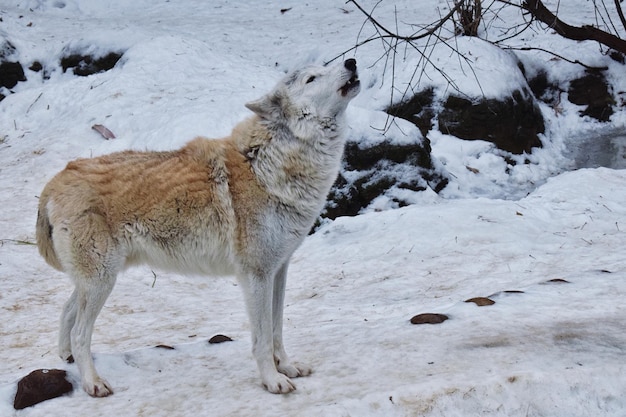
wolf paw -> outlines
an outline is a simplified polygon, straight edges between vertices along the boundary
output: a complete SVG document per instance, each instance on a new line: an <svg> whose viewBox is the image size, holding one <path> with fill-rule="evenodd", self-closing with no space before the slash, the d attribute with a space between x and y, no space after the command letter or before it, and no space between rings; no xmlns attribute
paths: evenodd
<svg viewBox="0 0 626 417"><path fill-rule="evenodd" d="M288 377L280 373L276 373L270 377L263 378L263 386L270 392L276 394L284 394L289 393L297 389Z"/></svg>
<svg viewBox="0 0 626 417"><path fill-rule="evenodd" d="M68 347L60 347L59 350L59 355L62 360L68 363L72 363L75 361L74 360L71 349L68 345Z"/></svg>
<svg viewBox="0 0 626 417"><path fill-rule="evenodd" d="M282 363L277 365L277 370L281 373L285 375L290 378L294 378L298 377L307 376L312 373L312 368L306 365L298 363L288 363L282 364Z"/></svg>
<svg viewBox="0 0 626 417"><path fill-rule="evenodd" d="M97 378L94 382L83 382L83 388L90 396L95 397L105 397L114 393L109 383L101 378Z"/></svg>

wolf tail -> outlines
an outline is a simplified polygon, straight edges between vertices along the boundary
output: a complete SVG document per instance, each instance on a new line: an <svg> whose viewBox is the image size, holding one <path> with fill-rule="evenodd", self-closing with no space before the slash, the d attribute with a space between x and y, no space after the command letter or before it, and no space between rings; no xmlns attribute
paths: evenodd
<svg viewBox="0 0 626 417"><path fill-rule="evenodd" d="M36 239L40 255L44 258L49 265L60 271L63 269L55 252L52 239L53 227L50 222L47 207L48 199L44 192L40 198L36 226Z"/></svg>

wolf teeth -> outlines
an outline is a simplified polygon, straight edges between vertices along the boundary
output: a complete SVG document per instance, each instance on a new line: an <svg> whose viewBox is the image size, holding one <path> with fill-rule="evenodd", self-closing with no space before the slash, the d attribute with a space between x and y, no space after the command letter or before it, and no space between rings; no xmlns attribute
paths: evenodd
<svg viewBox="0 0 626 417"><path fill-rule="evenodd" d="M354 88L359 85L359 81L358 76L357 74L353 74L351 77L339 90L343 96L347 95L348 91L353 89Z"/></svg>
<svg viewBox="0 0 626 417"><path fill-rule="evenodd" d="M344 87L349 87L353 85L358 82L359 82L358 76L354 75L345 83Z"/></svg>

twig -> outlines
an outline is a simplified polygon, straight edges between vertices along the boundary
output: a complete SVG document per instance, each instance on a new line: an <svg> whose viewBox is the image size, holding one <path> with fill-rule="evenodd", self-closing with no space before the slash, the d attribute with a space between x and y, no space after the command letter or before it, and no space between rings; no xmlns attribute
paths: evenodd
<svg viewBox="0 0 626 417"><path fill-rule="evenodd" d="M609 68L606 66L598 67L585 64L579 60L575 60L569 59L563 56L551 51L538 47L513 47L501 45L505 49L513 50L528 51L535 50L547 53L555 57L563 60L570 63L580 65L587 69L597 71L603 71Z"/></svg>
<svg viewBox="0 0 626 417"><path fill-rule="evenodd" d="M623 26L626 31L626 19L624 15L623 11L621 7L620 0L614 0L614 1L618 15Z"/></svg>
<svg viewBox="0 0 626 417"><path fill-rule="evenodd" d="M14 239L1 239L0 241L3 245L5 241L6 242L10 242L14 243L18 245L36 245L36 243L24 240Z"/></svg>
<svg viewBox="0 0 626 417"><path fill-rule="evenodd" d="M28 108L25 114L28 114L36 102L40 99L43 94L43 92L42 91Z"/></svg>
<svg viewBox="0 0 626 417"><path fill-rule="evenodd" d="M459 1L450 11L446 16L442 18L430 29L420 35L406 36L400 35L389 30L372 17L372 15L364 10L355 0L348 0L348 3L353 3L367 18L375 26L383 31L387 36L409 42L425 38L434 33L451 17L459 10L463 3ZM379 1L376 6L381 2Z"/></svg>
<svg viewBox="0 0 626 417"><path fill-rule="evenodd" d="M389 30L375 19L372 16L374 10L382 1L378 1L370 13L366 11L354 0L349 0L345 3L352 3L367 17L366 22L370 21L376 29L378 33L378 36L368 38L359 42L354 46L345 51L326 62L326 64L330 63L349 52L355 50L368 43L375 40L398 39L406 42L410 42L422 39L430 36L437 32L452 15L459 9L461 5L460 3L451 9L449 13L424 32L418 35L417 34L409 36L400 35ZM359 35L361 34L364 25L362 25ZM381 31L385 33L380 33Z"/></svg>

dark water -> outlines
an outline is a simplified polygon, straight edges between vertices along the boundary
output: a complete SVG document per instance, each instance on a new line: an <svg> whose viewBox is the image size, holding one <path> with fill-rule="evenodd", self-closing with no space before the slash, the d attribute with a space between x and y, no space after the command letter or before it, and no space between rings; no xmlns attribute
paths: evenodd
<svg viewBox="0 0 626 417"><path fill-rule="evenodd" d="M597 136L591 136L587 139L580 139L568 146L571 153L570 157L574 160L575 168L591 168L604 167L616 169L626 169L626 131L603 133Z"/></svg>

